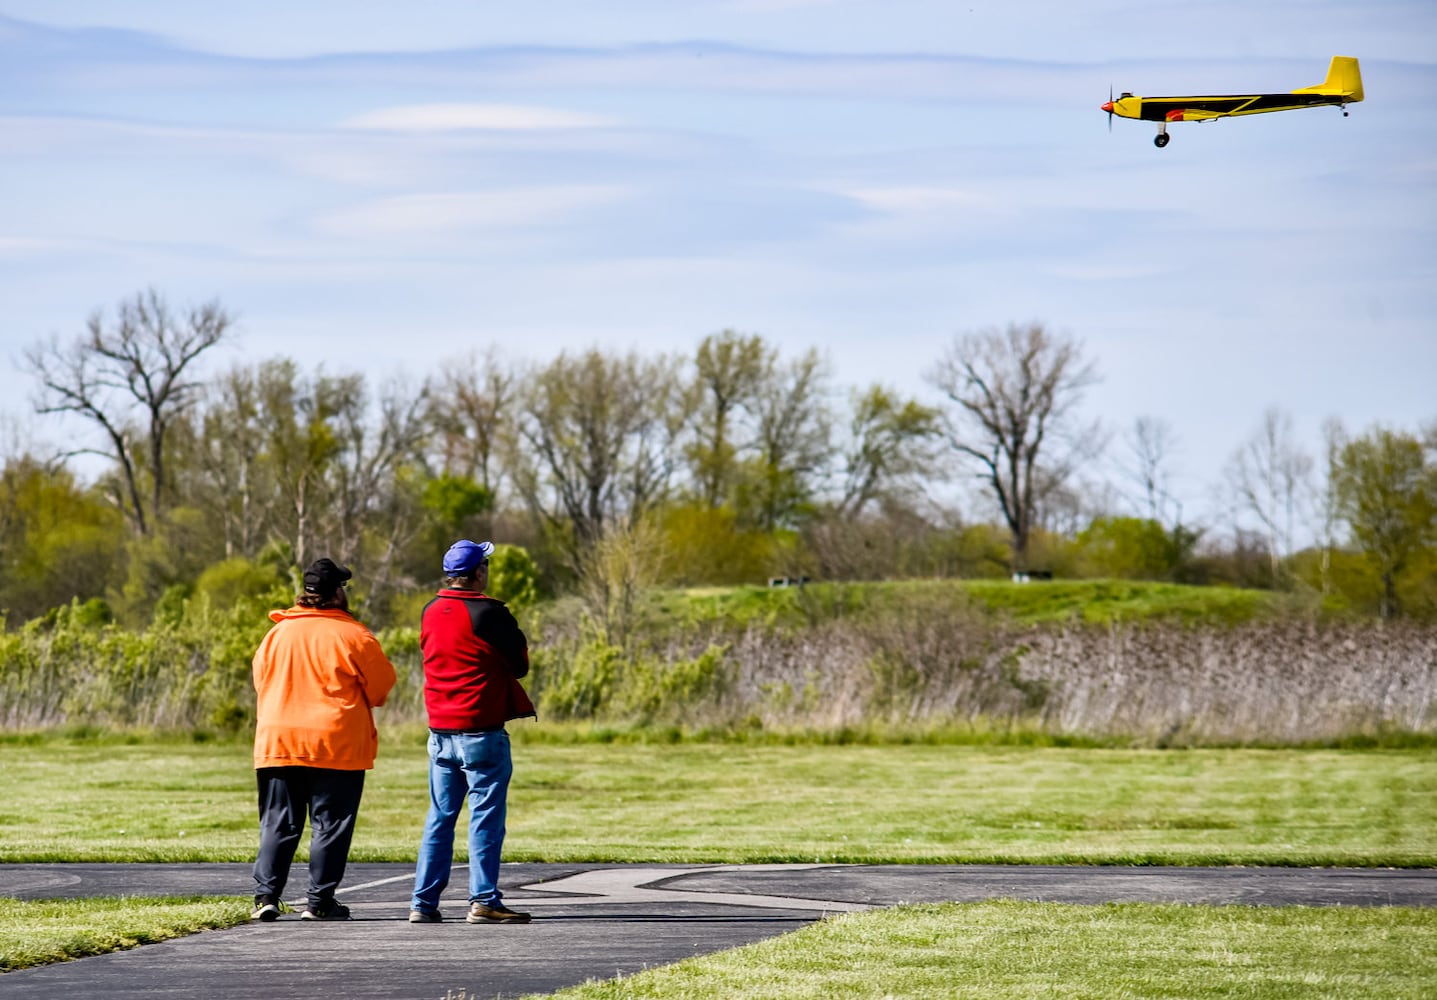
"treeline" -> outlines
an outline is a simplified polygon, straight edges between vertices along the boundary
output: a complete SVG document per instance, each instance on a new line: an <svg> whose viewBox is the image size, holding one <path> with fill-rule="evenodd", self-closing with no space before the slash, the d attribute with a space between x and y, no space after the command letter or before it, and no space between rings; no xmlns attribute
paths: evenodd
<svg viewBox="0 0 1437 1000"><path fill-rule="evenodd" d="M355 566L359 609L377 627L408 622L436 580L438 555L455 536L491 537L510 544L496 578L514 599L577 593L611 638L620 641L646 588L793 579L842 580L918 577L1096 576L1296 589L1361 615L1437 614L1437 432L1375 428L1355 437L1334 426L1322 463L1295 448L1289 419L1274 411L1236 452L1222 486L1235 514L1228 525L1186 523L1169 488L1176 435L1160 418L1142 419L1118 441L1077 417L1084 390L1098 378L1080 343L1035 324L961 335L923 371L937 401L912 398L885 386L837 387L817 349L788 355L759 335L727 330L704 337L688 356L593 348L541 361L518 361L487 349L450 359L428 377L382 381L268 357L212 371L216 348L235 339L232 315L217 301L177 312L154 290L92 315L80 336L36 342L25 354L40 413L61 418L74 447L48 453L37 444L12 449L0 471L0 606L11 629L76 602L135 628L181 619L197 603L216 610L288 601L298 567L323 554ZM81 455L99 455L100 474L82 481L73 469ZM1123 454L1104 477L1103 446Z"/></svg>

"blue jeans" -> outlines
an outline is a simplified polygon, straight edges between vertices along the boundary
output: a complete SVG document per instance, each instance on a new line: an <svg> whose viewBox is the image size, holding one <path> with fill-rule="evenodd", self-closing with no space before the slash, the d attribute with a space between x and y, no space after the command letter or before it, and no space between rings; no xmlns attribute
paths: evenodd
<svg viewBox="0 0 1437 1000"><path fill-rule="evenodd" d="M447 735L431 733L428 739L430 804L420 847L411 909L438 912L441 895L448 885L452 863L455 823L467 797L469 805L469 901L494 906L502 900L498 885L501 848L505 833L507 792L512 772L509 734L502 730L477 734Z"/></svg>

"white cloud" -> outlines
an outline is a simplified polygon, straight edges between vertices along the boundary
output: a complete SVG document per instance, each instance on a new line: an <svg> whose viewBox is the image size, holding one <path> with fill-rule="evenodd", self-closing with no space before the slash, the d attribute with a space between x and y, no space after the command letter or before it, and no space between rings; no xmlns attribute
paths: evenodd
<svg viewBox="0 0 1437 1000"><path fill-rule="evenodd" d="M350 238L442 235L477 230L511 229L555 224L626 197L622 188L576 185L572 186L517 188L498 191L412 194L374 200L324 216L318 227L331 234Z"/></svg>
<svg viewBox="0 0 1437 1000"><path fill-rule="evenodd" d="M519 130L567 129L608 127L614 124L611 120L598 116L552 108L516 105L491 104L442 103L399 106L379 109L353 117L342 123L343 128L406 131Z"/></svg>
<svg viewBox="0 0 1437 1000"><path fill-rule="evenodd" d="M893 187L854 189L844 193L872 208L895 213L927 213L943 211L966 211L978 208L992 208L992 198L971 189L948 187L906 187Z"/></svg>

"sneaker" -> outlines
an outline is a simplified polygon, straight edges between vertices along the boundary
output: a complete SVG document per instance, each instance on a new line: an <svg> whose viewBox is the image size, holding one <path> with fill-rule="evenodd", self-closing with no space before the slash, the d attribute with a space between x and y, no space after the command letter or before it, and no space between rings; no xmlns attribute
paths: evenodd
<svg viewBox="0 0 1437 1000"><path fill-rule="evenodd" d="M281 911L278 904L270 898L261 898L255 900L255 908L249 919L264 922L272 922L278 919Z"/></svg>
<svg viewBox="0 0 1437 1000"><path fill-rule="evenodd" d="M409 912L409 922L417 924L420 923L436 923L444 921L442 915L439 911L429 911L414 909Z"/></svg>
<svg viewBox="0 0 1437 1000"><path fill-rule="evenodd" d="M309 904L300 914L300 919L310 921L341 921L350 919L350 911L348 907L337 902L331 901L326 905L317 909L313 904Z"/></svg>
<svg viewBox="0 0 1437 1000"><path fill-rule="evenodd" d="M471 924L486 923L529 923L531 919L530 914L514 911L501 904L491 906L477 902L472 902L466 917L466 922Z"/></svg>

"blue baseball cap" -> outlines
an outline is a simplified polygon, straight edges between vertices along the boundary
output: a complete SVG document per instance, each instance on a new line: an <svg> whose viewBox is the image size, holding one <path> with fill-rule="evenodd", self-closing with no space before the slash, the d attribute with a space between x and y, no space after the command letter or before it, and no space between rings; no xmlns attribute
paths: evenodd
<svg viewBox="0 0 1437 1000"><path fill-rule="evenodd" d="M472 575L479 567L482 561L487 560L494 550L493 544L487 541L479 542L464 539L454 543L445 554L443 562L443 571L446 576L457 577Z"/></svg>

